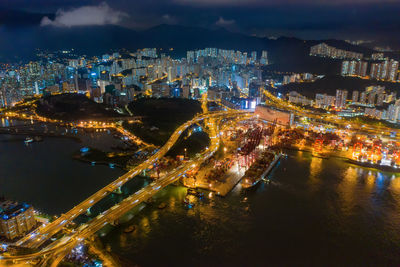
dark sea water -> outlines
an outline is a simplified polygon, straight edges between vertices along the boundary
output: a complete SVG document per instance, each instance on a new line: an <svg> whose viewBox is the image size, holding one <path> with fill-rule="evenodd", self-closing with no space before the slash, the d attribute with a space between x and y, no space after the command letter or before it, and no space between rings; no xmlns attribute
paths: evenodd
<svg viewBox="0 0 400 267"><path fill-rule="evenodd" d="M145 206L140 212L136 211L132 219L114 228L102 237L104 245L119 257L124 265L155 266L399 266L400 260L400 175L362 168L344 162L340 159L328 159L314 158L310 154L299 152L290 152L287 158L282 160L270 175L271 184L260 183L256 188L246 191L238 185L226 198L216 197L207 193L204 201L196 200L196 205L190 210L182 204L186 191L183 187L170 186L159 193L155 204ZM136 230L131 233L122 232L130 224L135 224ZM160 202L168 204L166 209L157 209Z"/></svg>
<svg viewBox="0 0 400 267"><path fill-rule="evenodd" d="M0 196L20 202L24 201L33 205L35 209L50 214L60 214L69 210L69 209L124 173L124 171L119 169L112 169L107 166L93 166L72 159L72 155L80 149L86 143L79 143L72 139L64 138L44 138L43 142L32 143L27 146L24 142L25 136L0 135ZM105 138L96 137L100 141Z"/></svg>

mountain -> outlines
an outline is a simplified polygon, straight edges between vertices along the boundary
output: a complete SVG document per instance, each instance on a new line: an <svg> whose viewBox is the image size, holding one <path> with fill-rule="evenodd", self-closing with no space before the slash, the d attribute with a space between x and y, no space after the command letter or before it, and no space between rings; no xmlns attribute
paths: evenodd
<svg viewBox="0 0 400 267"><path fill-rule="evenodd" d="M175 57L184 57L187 50L211 47L240 50L249 52L254 50L260 53L262 49L268 51L270 61L275 63L267 68L279 71L308 72L323 74L337 72L341 60L335 60L308 56L310 47L323 41L306 41L295 38L283 37L276 39L261 38L228 31L224 29L211 30L202 28L173 25L160 25L143 31L139 31L117 26L99 26L60 28L47 26L43 27L36 26L26 27L0 27L0 56L5 60L16 56L27 57L32 56L36 48L51 50L69 49L73 48L80 53L88 55L99 55L114 50L124 48L132 50L145 47L154 47L162 49ZM373 50L363 47L352 45L344 41L336 40L324 40L330 45L340 48L370 54ZM173 51L168 50L173 47Z"/></svg>
<svg viewBox="0 0 400 267"><path fill-rule="evenodd" d="M279 89L281 93L285 94L294 91L301 92L301 94L312 99L315 99L315 94L320 93L325 93L329 95L335 95L337 89L341 89L349 91L349 95L351 95L353 91L363 92L367 86L375 85L379 85L384 86L391 91L395 91L398 95L400 92L400 83L395 83L383 81L379 81L370 79L364 79L356 77L345 77L338 75L328 75L324 77L313 82L291 83L284 85Z"/></svg>

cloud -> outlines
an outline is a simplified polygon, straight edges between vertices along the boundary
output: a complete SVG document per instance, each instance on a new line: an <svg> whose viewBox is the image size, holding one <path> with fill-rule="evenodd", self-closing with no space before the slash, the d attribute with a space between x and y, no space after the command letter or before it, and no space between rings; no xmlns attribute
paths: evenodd
<svg viewBox="0 0 400 267"><path fill-rule="evenodd" d="M41 21L41 26L71 27L76 26L104 25L108 25L110 24L115 25L120 23L123 18L128 17L126 13L119 11L113 9L109 7L107 3L103 2L96 6L85 6L68 10L68 11L60 9L56 12L56 15L54 20L49 19L46 15Z"/></svg>
<svg viewBox="0 0 400 267"><path fill-rule="evenodd" d="M226 20L222 17L219 17L218 21L215 23L217 26L221 26L222 27L231 25L235 23L235 20Z"/></svg>
<svg viewBox="0 0 400 267"><path fill-rule="evenodd" d="M181 4L195 6L238 6L261 3L260 2L260 0L174 0L176 3Z"/></svg>
<svg viewBox="0 0 400 267"><path fill-rule="evenodd" d="M400 0L334 0L336 1L328 0L282 0L278 1L274 0L174 0L175 3L183 5L196 6L201 6L205 7L210 6L233 7L242 6L246 7L275 6L284 4L297 5L309 4L316 5L323 5L332 6L344 4L369 4L380 3L378 4L387 3L398 3Z"/></svg>
<svg viewBox="0 0 400 267"><path fill-rule="evenodd" d="M173 16L172 16L169 14L164 14L161 18L161 22L164 23L171 24L175 24L177 23L177 19Z"/></svg>

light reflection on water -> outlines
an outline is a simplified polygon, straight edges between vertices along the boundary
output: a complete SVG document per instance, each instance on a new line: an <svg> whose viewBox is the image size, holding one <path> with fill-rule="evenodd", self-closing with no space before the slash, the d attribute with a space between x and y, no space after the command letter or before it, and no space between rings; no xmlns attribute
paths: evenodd
<svg viewBox="0 0 400 267"><path fill-rule="evenodd" d="M197 200L192 210L184 206L185 189L181 187L171 186L163 190L161 195L156 197L156 203L135 214L131 221L115 228L103 238L104 243L111 245L112 251L131 264L146 266L162 265L175 266L187 265L194 266L263 266L267 263L271 265L327 265L351 265L355 266L386 265L399 265L397 248L400 241L400 182L399 175L359 167L334 158L328 159L314 158L304 152L291 152L270 175L271 184L261 184L256 188L246 191L235 188L226 198L205 194L205 201ZM123 229L130 224L138 226L133 234L123 234ZM167 208L161 210L157 208L160 202L166 202Z"/></svg>
<svg viewBox="0 0 400 267"><path fill-rule="evenodd" d="M81 143L71 139L65 138L43 138L43 142L35 142L28 145L24 144L25 136L21 135L16 135L0 134L0 195L13 200L21 202L25 201L31 204L40 211L50 214L60 214L68 210L125 172L119 169L111 169L107 166L94 166L74 160L71 156L75 153L83 146L87 145L85 140ZM97 141L99 145L110 146L110 140L114 137L105 133L99 133ZM1 121L2 125L15 125L21 123L31 123L28 121L9 121L3 118Z"/></svg>

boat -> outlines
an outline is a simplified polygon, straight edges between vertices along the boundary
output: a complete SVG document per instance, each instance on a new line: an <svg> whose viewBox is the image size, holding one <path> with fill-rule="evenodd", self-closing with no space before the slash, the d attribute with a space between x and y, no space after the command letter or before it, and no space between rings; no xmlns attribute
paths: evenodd
<svg viewBox="0 0 400 267"><path fill-rule="evenodd" d="M253 187L258 184L259 180L264 180L265 178L269 173L272 169L278 162L282 156L282 154L276 154L273 159L268 166L268 168L263 171L259 169L253 170L251 170L251 166L250 168L243 178L241 184L243 188L247 189ZM254 164L252 164L256 166L258 165Z"/></svg>
<svg viewBox="0 0 400 267"><path fill-rule="evenodd" d="M192 203L188 197L185 197L184 202L185 205L189 208L191 208L195 205L193 201Z"/></svg>
<svg viewBox="0 0 400 267"><path fill-rule="evenodd" d="M128 226L128 227L124 229L124 233L131 233L132 232L137 228L133 225L132 225Z"/></svg>
<svg viewBox="0 0 400 267"><path fill-rule="evenodd" d="M23 142L27 143L31 143L35 140L34 139L30 137L26 137L25 141Z"/></svg>
<svg viewBox="0 0 400 267"><path fill-rule="evenodd" d="M90 150L89 147L82 147L80 150L81 153L86 153Z"/></svg>
<svg viewBox="0 0 400 267"><path fill-rule="evenodd" d="M196 191L195 189L189 188L187 191L187 195L191 195L195 196L199 198L203 198L204 196L205 195L201 192Z"/></svg>

